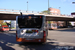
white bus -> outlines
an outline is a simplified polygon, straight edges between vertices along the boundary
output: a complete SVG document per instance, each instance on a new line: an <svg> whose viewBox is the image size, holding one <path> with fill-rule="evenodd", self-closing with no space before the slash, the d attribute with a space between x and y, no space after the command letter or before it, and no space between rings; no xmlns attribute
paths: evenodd
<svg viewBox="0 0 75 50"><path fill-rule="evenodd" d="M22 16L17 16L16 19L16 41L19 42L39 42L43 43L46 42L48 33L48 31L46 23L46 17L43 15L20 15Z"/></svg>

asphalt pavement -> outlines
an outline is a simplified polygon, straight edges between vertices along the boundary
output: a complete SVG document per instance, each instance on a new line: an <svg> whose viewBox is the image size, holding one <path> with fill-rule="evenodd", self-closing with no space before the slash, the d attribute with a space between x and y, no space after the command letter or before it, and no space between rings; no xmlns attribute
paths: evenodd
<svg viewBox="0 0 75 50"><path fill-rule="evenodd" d="M68 50L68 49L71 50L75 50L75 28L72 28L68 29L62 29L54 30L50 30L48 31L48 35L47 42L44 44L36 43L32 43L20 42L16 42L16 31L12 30L8 32L0 32L0 50L57 50L61 49Z"/></svg>

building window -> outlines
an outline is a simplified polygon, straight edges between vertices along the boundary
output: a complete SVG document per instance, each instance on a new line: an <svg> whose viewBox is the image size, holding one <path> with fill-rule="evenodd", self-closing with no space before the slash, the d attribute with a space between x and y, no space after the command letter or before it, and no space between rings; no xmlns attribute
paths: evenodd
<svg viewBox="0 0 75 50"><path fill-rule="evenodd" d="M56 10L55 12L57 12Z"/></svg>
<svg viewBox="0 0 75 50"><path fill-rule="evenodd" d="M55 11L51 11L49 12L53 12Z"/></svg>

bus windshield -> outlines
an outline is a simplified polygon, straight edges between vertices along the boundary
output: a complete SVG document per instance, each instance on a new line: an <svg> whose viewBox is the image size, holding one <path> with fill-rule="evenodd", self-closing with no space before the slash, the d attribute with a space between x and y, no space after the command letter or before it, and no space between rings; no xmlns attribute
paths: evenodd
<svg viewBox="0 0 75 50"><path fill-rule="evenodd" d="M5 28L10 28L8 27L2 27Z"/></svg>
<svg viewBox="0 0 75 50"><path fill-rule="evenodd" d="M43 18L42 16L25 16L21 17L22 16L18 17L18 24L19 28L41 28L42 24Z"/></svg>

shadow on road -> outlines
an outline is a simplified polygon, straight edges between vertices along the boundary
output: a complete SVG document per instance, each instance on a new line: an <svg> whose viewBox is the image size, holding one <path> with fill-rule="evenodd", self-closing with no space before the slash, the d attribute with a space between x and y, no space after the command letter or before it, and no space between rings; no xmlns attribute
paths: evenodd
<svg viewBox="0 0 75 50"><path fill-rule="evenodd" d="M0 50L15 50L15 49L11 47L6 45L7 43L8 42L1 43L1 39L0 41L0 48L1 46Z"/></svg>
<svg viewBox="0 0 75 50"><path fill-rule="evenodd" d="M14 46L16 44L20 44L16 42L16 38L15 37L6 35L1 33L0 36L0 46L2 49L3 50L14 50L16 49L9 46ZM0 50L1 50L1 49L0 48Z"/></svg>
<svg viewBox="0 0 75 50"><path fill-rule="evenodd" d="M75 50L74 46L61 46L57 44L55 45L54 46L55 42L48 42L44 44L37 43L33 43L21 42L16 42L16 37L11 36L13 37L7 35L1 34L0 35L0 47L4 50L15 50L17 47L23 48L23 50L50 50L54 49L52 50L58 49L67 49L64 47L69 47L67 48L74 47L70 49L73 50L71 49ZM16 45L14 44L18 44L18 46L16 46L16 48L14 48L10 47ZM50 41L54 40L56 39L46 39ZM62 47L63 47L64 48L62 48Z"/></svg>
<svg viewBox="0 0 75 50"><path fill-rule="evenodd" d="M39 43L35 43L23 42L24 43L20 43L19 46L22 48L24 48L24 50L29 50L27 49L32 50L64 50L68 49L71 50L75 50L75 47L73 46L66 45L62 46L61 46L57 44L55 43L57 42L48 42L44 44ZM56 39L54 39L47 39L51 41L54 40ZM52 45L55 44L57 45Z"/></svg>
<svg viewBox="0 0 75 50"><path fill-rule="evenodd" d="M51 45L55 43L56 42L47 42L46 44L34 43L28 43L22 42L24 43L20 43L19 46L23 48L25 49L23 50L29 50L27 49L32 50L67 50L65 49L70 50L75 50L75 47L73 46L67 46L69 45L63 46L55 45Z"/></svg>

